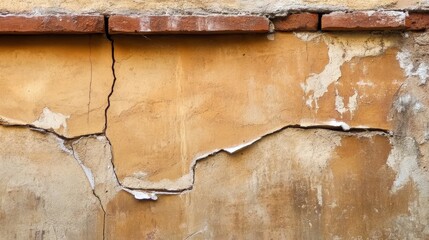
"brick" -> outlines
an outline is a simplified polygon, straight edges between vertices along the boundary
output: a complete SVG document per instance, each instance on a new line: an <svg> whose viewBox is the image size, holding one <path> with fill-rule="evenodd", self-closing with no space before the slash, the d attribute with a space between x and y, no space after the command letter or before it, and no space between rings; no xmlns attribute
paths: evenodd
<svg viewBox="0 0 429 240"><path fill-rule="evenodd" d="M276 31L316 31L318 30L318 26L319 20L318 14L312 13L300 13L296 14L293 14L286 17L284 17L272 19L272 21L274 25Z"/></svg>
<svg viewBox="0 0 429 240"><path fill-rule="evenodd" d="M44 16L16 15L4 15L0 17L0 34L77 34L100 33L104 33L104 16L100 15L48 15Z"/></svg>
<svg viewBox="0 0 429 240"><path fill-rule="evenodd" d="M336 12L329 14L323 15L321 20L322 30L335 31L344 31L387 30L400 30L405 29L405 18L406 14L404 12L392 11L363 11L359 12L352 12L348 13L344 12Z"/></svg>
<svg viewBox="0 0 429 240"><path fill-rule="evenodd" d="M134 16L114 15L109 18L109 33L112 34L215 34L224 33L267 32L269 31L269 21L266 17L256 16L139 16L141 17Z"/></svg>
<svg viewBox="0 0 429 240"><path fill-rule="evenodd" d="M405 24L407 29L410 30L422 30L429 29L429 14L427 13L409 13L409 16L406 17Z"/></svg>

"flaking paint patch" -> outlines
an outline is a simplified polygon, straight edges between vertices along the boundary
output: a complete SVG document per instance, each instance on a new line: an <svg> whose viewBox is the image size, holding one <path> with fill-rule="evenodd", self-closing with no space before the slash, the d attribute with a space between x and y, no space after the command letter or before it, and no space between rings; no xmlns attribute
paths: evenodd
<svg viewBox="0 0 429 240"><path fill-rule="evenodd" d="M140 200L157 200L158 198L156 194L154 193L147 192L143 191L133 190L125 188L122 188L124 191L129 193L133 195L135 199Z"/></svg>
<svg viewBox="0 0 429 240"><path fill-rule="evenodd" d="M57 130L61 128L63 129L63 133L67 131L67 119L71 118L70 117L62 114L51 111L48 107L45 107L42 112L38 120L35 121L31 124L33 125L40 128Z"/></svg>
<svg viewBox="0 0 429 240"><path fill-rule="evenodd" d="M418 63L418 65L414 63L412 56L410 52L406 50L401 50L403 51L398 52L396 57L398 61L400 66L403 70L406 76L409 77L418 77L420 85L425 85L429 77L429 67L427 63L425 62Z"/></svg>
<svg viewBox="0 0 429 240"><path fill-rule="evenodd" d="M353 117L353 115L356 110L357 110L358 106L358 93L355 89L353 95L349 97L348 102L348 110L350 113L352 119Z"/></svg>
<svg viewBox="0 0 429 240"><path fill-rule="evenodd" d="M343 97L339 95L338 90L336 90L335 105L335 107L336 111L340 113L341 117L342 117L345 112L347 112L347 108L346 108L344 103L344 99Z"/></svg>
<svg viewBox="0 0 429 240"><path fill-rule="evenodd" d="M320 98L328 91L328 87L339 80L342 74L341 71L341 66L356 57L362 57L377 56L383 54L388 49L396 45L396 42L391 38L382 36L354 35L334 35L324 34L319 36L315 35L295 35L303 40L308 39L312 41L316 38L320 38L328 45L328 55L329 61L322 72L317 74L311 74L301 86L305 94L305 103L309 108L313 108L317 111L319 107L318 100Z"/></svg>
<svg viewBox="0 0 429 240"><path fill-rule="evenodd" d="M336 127L340 127L342 130L347 131L351 129L351 127L346 123L342 121L338 121L334 119L332 119L328 121L324 121L318 122L320 121L315 122L314 120L308 119L302 119L300 122L300 126L303 127L310 127L321 126Z"/></svg>
<svg viewBox="0 0 429 240"><path fill-rule="evenodd" d="M74 153L74 150L72 153L74 158L80 166L84 172L87 178L89 183L90 183L91 189L94 190L95 188L95 181L94 176L91 170L91 169L84 165L82 161L80 159L78 155Z"/></svg>
<svg viewBox="0 0 429 240"><path fill-rule="evenodd" d="M422 233L429 235L429 174L419 166L420 160L420 154L417 142L411 137L405 137L398 139L391 139L391 143L393 147L390 153L387 161L387 165L396 172L396 177L390 190L391 194L395 194L411 181L418 191L417 196L413 202L409 203L408 209L414 224L418 225L422 229ZM400 216L396 220L400 225L403 217ZM405 218L409 220L409 217Z"/></svg>
<svg viewBox="0 0 429 240"><path fill-rule="evenodd" d="M402 188L409 182L412 180L420 191L425 197L429 197L429 175L425 174L425 172L420 169L419 164L419 154L418 145L413 138L409 137L404 137L403 139L397 140L392 140L391 143L394 147L392 149L390 153L387 161L387 165L394 170L397 174L395 179L391 188L391 192L395 193Z"/></svg>

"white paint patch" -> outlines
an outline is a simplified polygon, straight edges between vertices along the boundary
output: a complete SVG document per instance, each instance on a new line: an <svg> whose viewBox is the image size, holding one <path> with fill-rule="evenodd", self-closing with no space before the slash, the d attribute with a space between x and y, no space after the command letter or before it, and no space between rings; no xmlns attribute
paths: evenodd
<svg viewBox="0 0 429 240"><path fill-rule="evenodd" d="M58 145L62 151L72 156L74 156L73 153L74 152L70 149L66 147L64 143L65 143L63 139L59 138L57 138L58 144Z"/></svg>
<svg viewBox="0 0 429 240"><path fill-rule="evenodd" d="M63 132L67 130L67 121L70 117L71 116L67 116L60 113L56 113L52 111L47 107L46 106L43 110L43 111L38 120L34 121L32 124L36 127L46 129L50 129L57 130L61 128L63 128Z"/></svg>
<svg viewBox="0 0 429 240"><path fill-rule="evenodd" d="M412 180L414 184L419 191L419 198L428 200L429 196L429 175L419 167L419 152L417 144L413 138L409 137L406 137L398 141L392 140L393 147L390 153L387 161L387 165L396 172L396 177L390 190L392 194L394 194L401 189L408 183Z"/></svg>
<svg viewBox="0 0 429 240"><path fill-rule="evenodd" d="M331 120L327 122L324 122L329 126L341 127L344 131L346 131L350 130L350 126L346 123L342 121Z"/></svg>
<svg viewBox="0 0 429 240"><path fill-rule="evenodd" d="M154 193L147 192L135 190L127 189L128 188L123 188L121 189L133 195L135 199L140 200L157 200L158 198L156 194Z"/></svg>
<svg viewBox="0 0 429 240"><path fill-rule="evenodd" d="M342 121L333 120L317 122L311 120L305 119L304 119L300 121L300 126L303 127L307 127L324 126L341 127L344 131L348 131L351 129L349 125L346 123Z"/></svg>
<svg viewBox="0 0 429 240"><path fill-rule="evenodd" d="M347 108L345 106L344 102L344 98L342 97L338 94L338 90L336 90L335 105L335 107L336 111L340 113L341 115L341 119L343 114L343 113L347 112Z"/></svg>
<svg viewBox="0 0 429 240"><path fill-rule="evenodd" d="M89 182L92 189L94 190L95 188L95 179L93 174L90 168L86 167L80 159L79 156L72 151L74 158L78 163L81 167L85 174Z"/></svg>
<svg viewBox="0 0 429 240"><path fill-rule="evenodd" d="M236 152L251 145L261 139L261 137L257 138L245 143L231 147L227 148L224 148L223 150L231 154Z"/></svg>
<svg viewBox="0 0 429 240"><path fill-rule="evenodd" d="M353 38L341 37L336 37L326 34L321 37L328 46L328 55L329 61L322 72L318 74L311 74L306 80L305 84L301 84L307 98L305 101L307 106L311 108L315 108L316 112L319 107L318 104L318 99L322 97L328 90L328 87L333 83L337 82L341 76L341 66L345 63L356 57L361 57L376 56L382 54L386 50L394 45L394 42L380 37L373 37L357 36Z"/></svg>
<svg viewBox="0 0 429 240"><path fill-rule="evenodd" d="M358 106L358 100L357 102L358 97L358 93L355 89L353 95L349 97L348 101L348 105L347 106L351 116L352 119L353 117L353 115L356 110L357 110Z"/></svg>
<svg viewBox="0 0 429 240"><path fill-rule="evenodd" d="M398 52L396 57L398 61L400 66L403 70L406 76L409 77L418 77L420 85L422 85L426 84L426 83L429 78L429 66L425 62L421 62L418 66L414 65L414 64L411 53L405 50Z"/></svg>

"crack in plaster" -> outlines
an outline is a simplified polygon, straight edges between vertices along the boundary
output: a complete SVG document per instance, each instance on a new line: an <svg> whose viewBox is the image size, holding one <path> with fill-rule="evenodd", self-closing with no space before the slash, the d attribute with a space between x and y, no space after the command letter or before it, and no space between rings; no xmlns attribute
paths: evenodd
<svg viewBox="0 0 429 240"><path fill-rule="evenodd" d="M48 129L58 130L58 129L62 128L62 131L64 134L67 130L67 121L70 117L69 115L67 116L60 113L58 113L51 111L48 107L44 107L42 113L38 119L31 124L39 128Z"/></svg>
<svg viewBox="0 0 429 240"><path fill-rule="evenodd" d="M389 131L381 129L365 128L350 128L346 123L333 120L325 123L326 125L311 125L306 126L302 125L288 125L271 131L245 143L230 147L215 150L201 154L195 158L192 162L189 173L176 180L164 180L157 182L144 182L141 180L134 177L127 177L122 181L121 186L125 186L130 189L139 190L146 192L150 192L161 195L168 194L181 194L189 191L193 189L195 182L195 169L199 161L204 160L211 156L215 155L221 152L225 152L231 155L260 141L269 136L290 128L301 129L322 129L334 131L356 133L374 132L390 136L394 135ZM140 187L142 184L150 187ZM142 174L140 171L138 174Z"/></svg>

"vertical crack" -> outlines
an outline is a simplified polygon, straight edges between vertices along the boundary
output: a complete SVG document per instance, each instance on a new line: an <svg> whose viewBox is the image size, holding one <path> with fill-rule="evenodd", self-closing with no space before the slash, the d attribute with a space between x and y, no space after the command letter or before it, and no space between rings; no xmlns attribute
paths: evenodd
<svg viewBox="0 0 429 240"><path fill-rule="evenodd" d="M107 97L107 106L105 110L105 125L103 130L105 138L110 146L111 155L111 159L112 169L117 182L121 187L121 184L116 173L115 167L113 159L113 147L106 133L107 130L108 118L107 114L110 107L110 99L113 94L115 85L117 79L115 71L115 65L116 63L115 56L114 41L112 37L110 36L109 31L109 27L108 22L109 24L108 16L105 16L105 30L106 38L110 41L111 45L111 53L112 63L111 68L113 79L113 80L110 93ZM102 206L104 213L103 235L103 240L105 239L107 226L106 228L106 214L107 214L104 208ZM100 204L101 204L101 200L99 199L100 200Z"/></svg>
<svg viewBox="0 0 429 240"><path fill-rule="evenodd" d="M114 91L114 89L116 82L117 79L115 71L115 65L116 61L115 59L114 42L113 38L109 35L108 28L108 16L106 16L105 19L105 30L106 38L110 41L111 45L111 51L112 63L111 68L113 77L113 81L112 85L111 90L107 98L107 106L105 110L105 124L103 132L106 133L108 121L107 114L110 107L110 99Z"/></svg>

